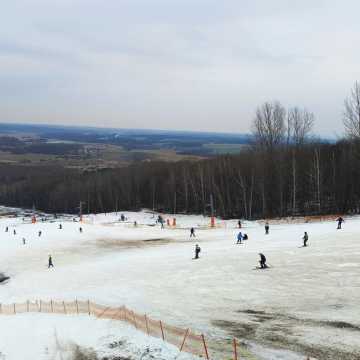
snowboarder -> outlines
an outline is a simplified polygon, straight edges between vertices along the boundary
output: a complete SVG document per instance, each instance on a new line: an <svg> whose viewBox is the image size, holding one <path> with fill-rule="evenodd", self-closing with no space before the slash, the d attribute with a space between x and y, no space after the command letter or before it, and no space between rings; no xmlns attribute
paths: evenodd
<svg viewBox="0 0 360 360"><path fill-rule="evenodd" d="M24 238L22 238L23 244L24 246L26 243L26 239Z"/></svg>
<svg viewBox="0 0 360 360"><path fill-rule="evenodd" d="M80 227L79 230L80 233L84 232L83 231L82 227Z"/></svg>
<svg viewBox="0 0 360 360"><path fill-rule="evenodd" d="M39 231L38 233L38 237L41 237L42 233L42 231Z"/></svg>
<svg viewBox="0 0 360 360"><path fill-rule="evenodd" d="M238 228L241 228L242 226L240 219L238 222Z"/></svg>
<svg viewBox="0 0 360 360"><path fill-rule="evenodd" d="M49 254L48 263L48 268L53 267L54 267L52 260L52 256L50 255Z"/></svg>
<svg viewBox="0 0 360 360"><path fill-rule="evenodd" d="M259 252L260 260L261 261L259 261L261 269L264 269L268 267L266 264L266 258L264 254L260 253Z"/></svg>
<svg viewBox="0 0 360 360"><path fill-rule="evenodd" d="M345 220L341 217L340 217L336 220L338 223L337 229L342 229L342 224L344 221Z"/></svg>
<svg viewBox="0 0 360 360"><path fill-rule="evenodd" d="M302 246L306 247L307 245L308 240L308 236L307 232L305 232L303 237L303 241L304 245Z"/></svg>
<svg viewBox="0 0 360 360"><path fill-rule="evenodd" d="M245 232L243 235L243 240L248 240L248 236Z"/></svg>
<svg viewBox="0 0 360 360"><path fill-rule="evenodd" d="M269 224L267 221L265 224L265 234L269 234Z"/></svg>
<svg viewBox="0 0 360 360"><path fill-rule="evenodd" d="M8 232L8 226L6 226L5 232Z"/></svg>
<svg viewBox="0 0 360 360"><path fill-rule="evenodd" d="M190 230L190 239L192 237L196 237L195 234L195 229L192 227Z"/></svg>
<svg viewBox="0 0 360 360"><path fill-rule="evenodd" d="M62 229L62 224L59 224L59 229Z"/></svg>
<svg viewBox="0 0 360 360"><path fill-rule="evenodd" d="M199 254L201 250L201 249L198 244L196 244L195 249L195 255L194 259L198 259L199 258Z"/></svg>
<svg viewBox="0 0 360 360"><path fill-rule="evenodd" d="M241 242L243 238L243 236L241 232L239 232L237 236L237 244L241 244Z"/></svg>

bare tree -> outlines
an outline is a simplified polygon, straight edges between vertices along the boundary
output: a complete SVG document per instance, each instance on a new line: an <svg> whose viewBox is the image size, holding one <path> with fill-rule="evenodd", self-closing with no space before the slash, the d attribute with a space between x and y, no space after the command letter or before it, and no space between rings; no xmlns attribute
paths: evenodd
<svg viewBox="0 0 360 360"><path fill-rule="evenodd" d="M257 109L255 118L253 124L253 132L255 139L256 143L262 147L268 150L273 150L276 146L281 144L284 141L286 132L285 120L286 112L285 108L278 102L269 103L267 102Z"/></svg>
<svg viewBox="0 0 360 360"><path fill-rule="evenodd" d="M291 154L292 162L291 166L292 170L292 214L295 215L297 210L297 151L306 141L313 127L315 119L314 114L305 109L300 109L297 107L293 107L288 110L287 117L287 145L291 147Z"/></svg>
<svg viewBox="0 0 360 360"><path fill-rule="evenodd" d="M360 84L356 81L352 89L349 97L345 100L344 105L344 112L343 121L345 128L346 134L351 138L360 139Z"/></svg>
<svg viewBox="0 0 360 360"><path fill-rule="evenodd" d="M298 107L294 107L288 110L288 116L287 132L288 136L288 143L291 143L297 146L304 144L312 129L314 124L315 119L314 114L305 109L299 109Z"/></svg>

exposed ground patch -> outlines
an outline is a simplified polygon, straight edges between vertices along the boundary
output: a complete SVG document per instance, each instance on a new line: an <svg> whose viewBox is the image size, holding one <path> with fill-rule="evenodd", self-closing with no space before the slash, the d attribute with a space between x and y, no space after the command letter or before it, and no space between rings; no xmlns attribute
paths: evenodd
<svg viewBox="0 0 360 360"><path fill-rule="evenodd" d="M96 241L96 246L100 248L121 249L140 248L156 246L165 245L174 241L168 238L153 238L155 239L137 240L127 240L105 239L100 239Z"/></svg>
<svg viewBox="0 0 360 360"><path fill-rule="evenodd" d="M221 328L237 338L252 341L276 348L289 350L322 360L351 360L360 359L360 350L350 350L334 348L331 345L323 346L321 344L311 345L304 341L301 334L297 333L296 327L308 327L309 334L325 327L332 329L342 329L345 331L356 332L360 332L360 327L356 325L341 321L321 321L310 319L301 319L283 314L277 313L271 313L249 309L237 311L241 314L245 315L249 318L235 321L221 320L213 320L212 324Z"/></svg>

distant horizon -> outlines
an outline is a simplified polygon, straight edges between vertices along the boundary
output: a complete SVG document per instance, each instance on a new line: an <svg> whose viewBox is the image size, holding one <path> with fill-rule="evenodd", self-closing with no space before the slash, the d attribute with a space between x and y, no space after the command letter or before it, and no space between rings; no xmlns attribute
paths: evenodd
<svg viewBox="0 0 360 360"><path fill-rule="evenodd" d="M166 132L181 133L206 134L212 135L210 134L229 136L233 135L238 136L251 137L252 135L251 129L247 132L214 131L204 130L175 129L142 128L134 128L99 126L89 125L84 124L78 125L71 124L51 123L22 122L4 122L0 121L0 125L13 126L29 126L40 127L65 128L92 129L94 130L99 129L111 131L112 129L115 133L116 131L141 132L155 132L162 133L160 132L168 133ZM324 135L313 132L312 135L315 137L326 140L326 139L331 140L341 139L345 135Z"/></svg>

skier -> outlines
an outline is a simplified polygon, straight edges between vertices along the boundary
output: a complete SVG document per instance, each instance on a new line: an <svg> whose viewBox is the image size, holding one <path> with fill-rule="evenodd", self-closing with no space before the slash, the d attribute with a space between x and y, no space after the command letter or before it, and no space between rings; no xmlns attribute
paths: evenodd
<svg viewBox="0 0 360 360"><path fill-rule="evenodd" d="M338 223L337 229L342 229L342 224L344 221L345 220L341 217L340 217L336 220Z"/></svg>
<svg viewBox="0 0 360 360"><path fill-rule="evenodd" d="M137 227L137 221L134 221L134 227Z"/></svg>
<svg viewBox="0 0 360 360"><path fill-rule="evenodd" d="M245 232L243 235L243 240L248 240L248 236Z"/></svg>
<svg viewBox="0 0 360 360"><path fill-rule="evenodd" d="M8 232L8 226L6 226L5 232Z"/></svg>
<svg viewBox="0 0 360 360"><path fill-rule="evenodd" d="M79 230L80 233L84 232L83 231L82 227L80 227Z"/></svg>
<svg viewBox="0 0 360 360"><path fill-rule="evenodd" d="M237 236L237 244L241 244L241 242L243 238L243 236L241 232L239 232Z"/></svg>
<svg viewBox="0 0 360 360"><path fill-rule="evenodd" d="M54 267L52 260L52 256L50 255L49 254L48 263L48 268L53 267Z"/></svg>
<svg viewBox="0 0 360 360"><path fill-rule="evenodd" d="M305 232L303 238L304 245L302 246L306 247L307 245L308 240L308 236L307 232Z"/></svg>
<svg viewBox="0 0 360 360"><path fill-rule="evenodd" d="M201 249L198 244L196 244L195 249L195 258L193 259L197 259L199 258L199 254L201 250Z"/></svg>
<svg viewBox="0 0 360 360"><path fill-rule="evenodd" d="M264 254L260 253L259 252L260 260L261 261L259 261L261 269L264 269L268 267L266 264L266 258Z"/></svg>
<svg viewBox="0 0 360 360"><path fill-rule="evenodd" d="M269 234L269 224L267 221L265 224L265 234Z"/></svg>
<svg viewBox="0 0 360 360"><path fill-rule="evenodd" d="M24 246L26 243L26 239L24 238L22 238L23 244Z"/></svg>
<svg viewBox="0 0 360 360"><path fill-rule="evenodd" d="M59 224L59 229L62 229L62 224Z"/></svg>
<svg viewBox="0 0 360 360"><path fill-rule="evenodd" d="M121 220L122 222L125 221L125 217L124 214L121 214Z"/></svg>
<svg viewBox="0 0 360 360"><path fill-rule="evenodd" d="M16 230L14 228L13 233L15 236L16 234Z"/></svg>
<svg viewBox="0 0 360 360"><path fill-rule="evenodd" d="M42 233L42 231L39 231L38 233L38 237L41 237Z"/></svg>
<svg viewBox="0 0 360 360"><path fill-rule="evenodd" d="M240 219L238 222L238 228L241 228L242 226Z"/></svg>
<svg viewBox="0 0 360 360"><path fill-rule="evenodd" d="M195 234L195 229L192 227L190 230L190 239L192 237L196 237Z"/></svg>

